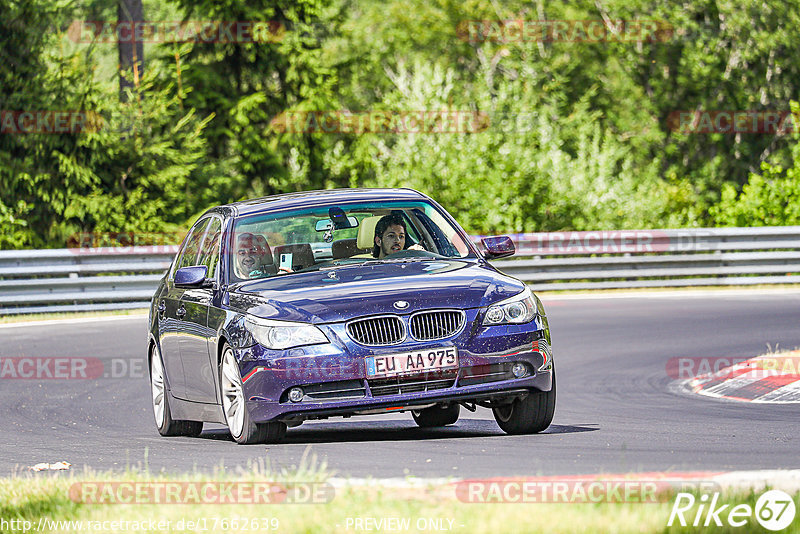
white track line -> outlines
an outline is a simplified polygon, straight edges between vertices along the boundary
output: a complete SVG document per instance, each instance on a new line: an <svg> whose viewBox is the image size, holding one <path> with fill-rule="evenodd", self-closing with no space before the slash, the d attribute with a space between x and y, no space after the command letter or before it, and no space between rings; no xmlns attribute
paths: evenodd
<svg viewBox="0 0 800 534"><path fill-rule="evenodd" d="M763 289L724 289L708 290L638 291L606 293L582 293L578 294L542 292L535 292L544 302L562 300L589 300L612 299L643 298L692 298L717 297L764 296L800 296L800 288L785 288Z"/></svg>
<svg viewBox="0 0 800 534"><path fill-rule="evenodd" d="M27 327L52 326L60 325L102 322L109 322L134 319L139 320L148 317L148 314L132 314L120 316L96 317L86 316L88 317L59 319L32 321L23 321L10 323L0 324L0 329L8 328Z"/></svg>

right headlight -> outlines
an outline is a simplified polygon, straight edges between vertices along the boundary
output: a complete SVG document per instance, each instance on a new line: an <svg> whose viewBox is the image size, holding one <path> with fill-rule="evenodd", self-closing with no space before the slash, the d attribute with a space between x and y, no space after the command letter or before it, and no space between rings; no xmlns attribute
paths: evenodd
<svg viewBox="0 0 800 534"><path fill-rule="evenodd" d="M270 320L253 317L246 317L245 325L248 331L258 343L269 349L283 349L330 342L323 332L315 326L310 324Z"/></svg>
<svg viewBox="0 0 800 534"><path fill-rule="evenodd" d="M535 318L537 314L537 304L530 289L526 287L521 293L493 305L489 306L483 320L483 325L487 326L505 324L521 324L529 322Z"/></svg>

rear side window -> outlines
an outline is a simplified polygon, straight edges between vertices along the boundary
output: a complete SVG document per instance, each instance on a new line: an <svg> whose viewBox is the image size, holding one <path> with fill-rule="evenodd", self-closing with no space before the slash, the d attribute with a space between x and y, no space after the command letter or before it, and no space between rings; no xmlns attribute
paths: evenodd
<svg viewBox="0 0 800 534"><path fill-rule="evenodd" d="M176 263L176 269L185 267L198 265L198 255L203 237L205 233L205 229L208 224L210 219L207 218L197 223L188 234Z"/></svg>

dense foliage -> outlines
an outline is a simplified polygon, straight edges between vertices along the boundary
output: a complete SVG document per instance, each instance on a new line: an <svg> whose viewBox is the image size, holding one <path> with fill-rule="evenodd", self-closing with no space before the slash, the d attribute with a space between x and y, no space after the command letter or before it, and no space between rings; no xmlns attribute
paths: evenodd
<svg viewBox="0 0 800 534"><path fill-rule="evenodd" d="M97 127L71 133L0 133L0 248L62 247L78 232L169 232L184 228L208 206L260 195L328 187L412 186L437 198L473 233L692 226L798 224L800 213L800 137L781 131L722 133L676 129L675 114L721 110L753 112L788 111L800 85L800 0L653 2L610 0L547 4L543 2L472 0L177 0L144 2L144 18L153 21L270 21L271 39L234 42L145 43L146 71L127 98L119 99L116 43L101 39L74 42L74 21L114 21L117 5L113 0L0 0L0 109L7 112L68 110L103 117ZM607 28L619 20L656 21L659 31L649 39L599 39L519 39L507 31L510 21L603 21ZM397 130L397 123L419 112L430 111L425 134ZM447 116L473 119L470 127L440 127ZM347 117L366 117L370 126L345 128Z"/></svg>

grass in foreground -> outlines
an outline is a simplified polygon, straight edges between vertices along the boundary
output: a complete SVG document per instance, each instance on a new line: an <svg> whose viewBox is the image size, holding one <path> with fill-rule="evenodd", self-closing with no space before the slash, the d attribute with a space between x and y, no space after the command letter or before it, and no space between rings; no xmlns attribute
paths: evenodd
<svg viewBox="0 0 800 534"><path fill-rule="evenodd" d="M122 474L69 473L26 475L0 479L0 520L6 521L0 528L4 532L23 532L25 525L40 532L304 532L308 533L351 532L506 532L510 533L551 532L714 532L726 533L765 532L752 515L743 527L724 526L666 527L675 498L656 503L566 503L552 504L530 503L469 503L460 501L452 484L399 488L384 488L377 484L372 486L336 486L329 498L311 498L319 502L311 504L85 504L75 484L178 482L186 484L276 482L286 487L328 486L325 469L302 469L294 471L274 473L259 467L233 475L218 474L171 477L132 471ZM747 504L754 510L760 492L723 493L719 504L730 504L720 516L724 523L734 505ZM684 515L690 526L699 508L695 506ZM800 532L800 519L796 519L784 532ZM793 494L795 505L800 511L800 494ZM699 506L701 494L694 492ZM703 510L700 526L706 518Z"/></svg>

